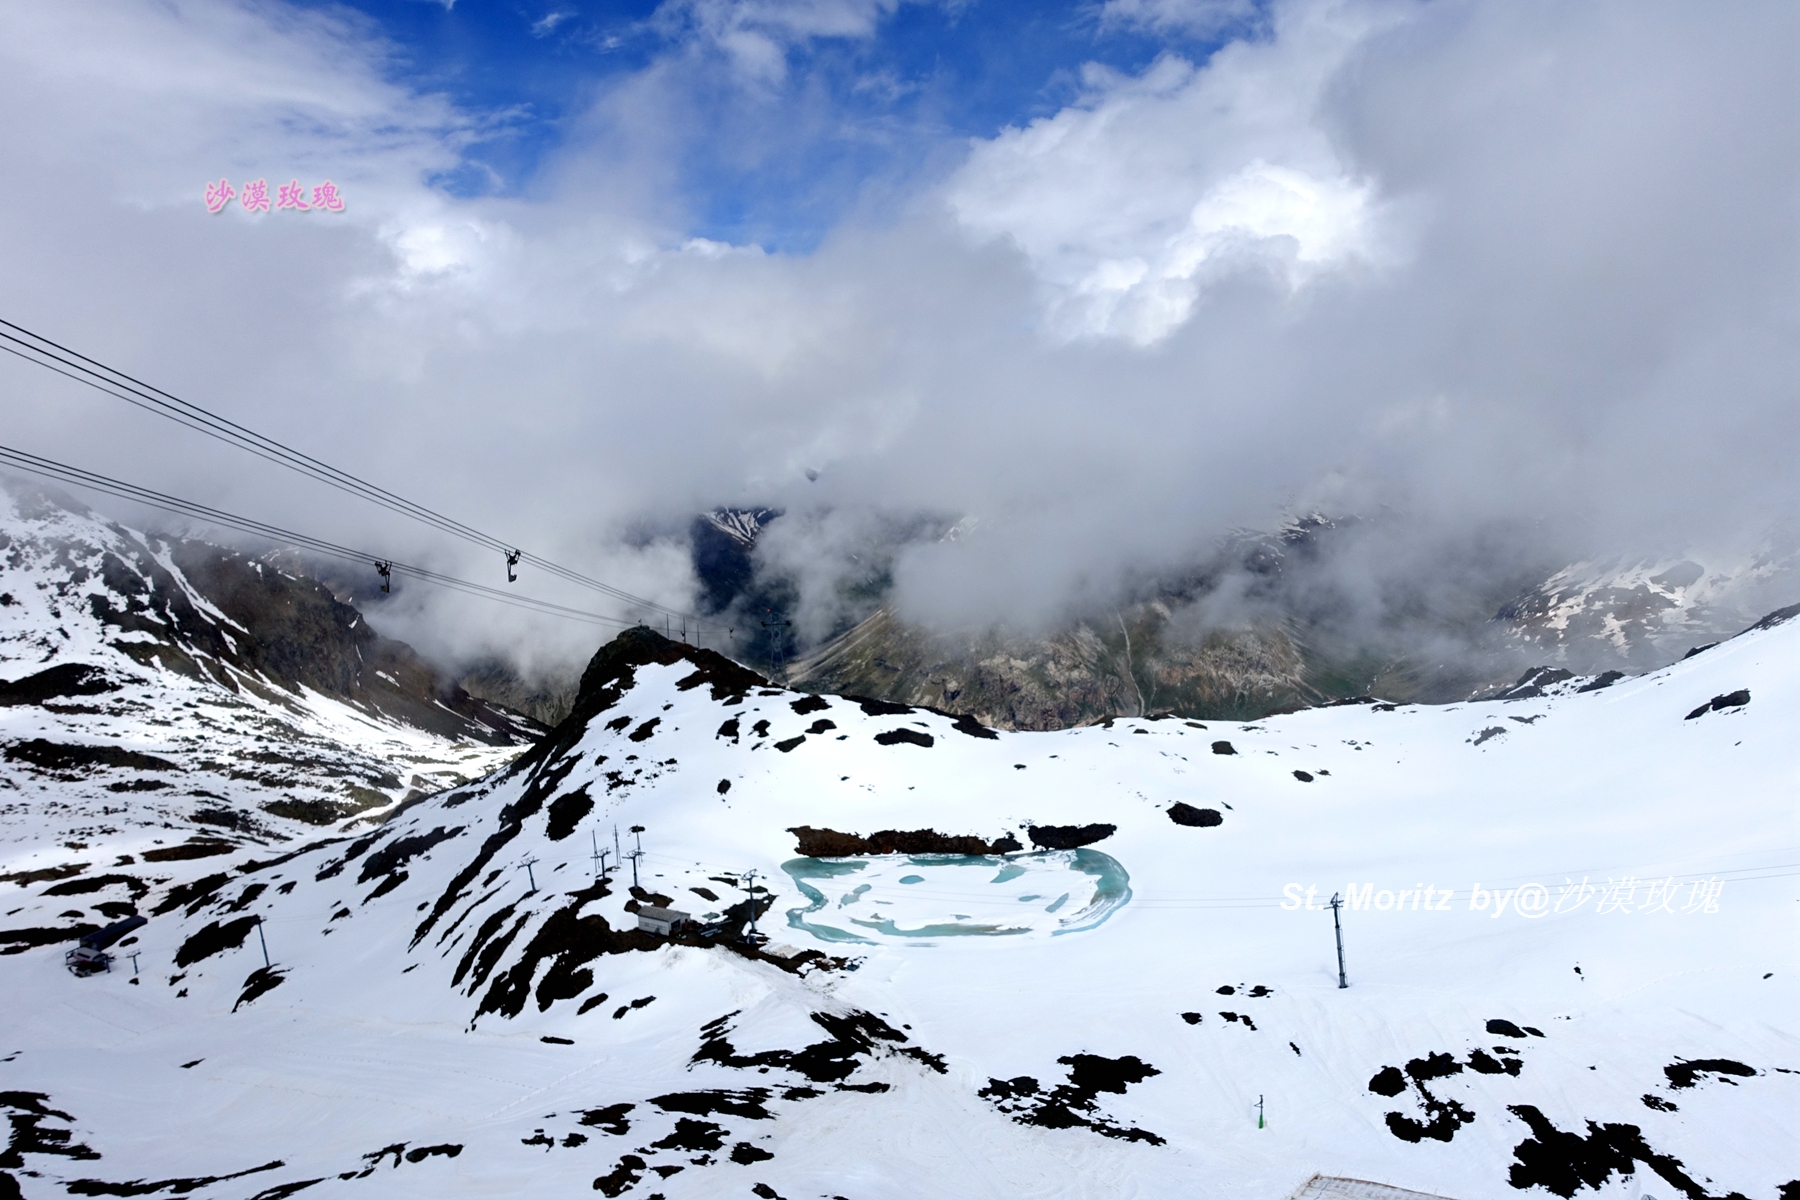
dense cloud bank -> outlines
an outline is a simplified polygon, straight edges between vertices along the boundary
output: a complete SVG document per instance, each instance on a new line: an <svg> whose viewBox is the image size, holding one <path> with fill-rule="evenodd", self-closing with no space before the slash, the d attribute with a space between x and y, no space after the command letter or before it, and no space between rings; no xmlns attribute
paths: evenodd
<svg viewBox="0 0 1800 1200"><path fill-rule="evenodd" d="M13 182L0 197L0 313L537 551L678 607L698 602L685 541L691 514L720 503L784 508L765 555L797 581L821 629L873 544L889 547L876 572L905 615L945 623L1046 620L1207 556L1228 530L1310 510L1382 516L1407 536L1362 538L1341 587L1452 566L1452 588L1606 550L1658 553L1750 544L1795 503L1796 9L1782 4L1280 2L1270 8L1114 0L1101 22L1243 31L1204 62L1167 54L1135 77L1088 68L1075 101L1028 126L941 148L803 255L700 240L678 167L698 155L734 153L793 137L808 45L880 37L886 5L845 5L838 19L781 20L767 5L669 6L667 54L598 88L545 170L526 190L462 200L435 186L472 140L505 135L506 115L471 113L398 83L391 48L350 16L260 2L13 6L0 19L0 148ZM330 537L499 581L500 564L8 359L0 369L7 443ZM390 606L396 631L444 653L535 644L552 657L598 636L415 590ZM200 184L221 177L338 182L346 213L206 214ZM537 595L597 602L526 575Z"/></svg>

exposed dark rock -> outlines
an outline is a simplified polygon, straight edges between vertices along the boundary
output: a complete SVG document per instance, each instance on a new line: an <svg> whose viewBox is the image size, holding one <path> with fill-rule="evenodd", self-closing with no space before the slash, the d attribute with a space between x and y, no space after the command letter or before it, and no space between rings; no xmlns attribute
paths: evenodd
<svg viewBox="0 0 1800 1200"><path fill-rule="evenodd" d="M1234 755L1237 753L1231 742L1225 740L1216 740L1211 745L1212 752L1216 755Z"/></svg>
<svg viewBox="0 0 1800 1200"><path fill-rule="evenodd" d="M690 1117L682 1117L677 1120L674 1130L663 1138L651 1143L654 1148L695 1152L710 1152L722 1149L728 1131L713 1123L696 1120Z"/></svg>
<svg viewBox="0 0 1800 1200"><path fill-rule="evenodd" d="M83 768L95 767L121 769L165 771L177 771L176 764L163 758L114 746L73 745L54 743L41 737L7 745L3 755L7 760L25 762L45 770L87 773Z"/></svg>
<svg viewBox="0 0 1800 1200"><path fill-rule="evenodd" d="M80 1161L97 1160L102 1156L84 1144L74 1142L70 1131L43 1127L49 1119L73 1125L74 1117L47 1106L48 1094L20 1091L0 1091L0 1109L6 1109L10 1128L10 1138L7 1145L0 1149L0 1169L19 1170L25 1166L24 1154L59 1156Z"/></svg>
<svg viewBox="0 0 1800 1200"><path fill-rule="evenodd" d="M916 710L911 706L862 696L846 694L843 698L857 704L867 716L908 715Z"/></svg>
<svg viewBox="0 0 1800 1200"><path fill-rule="evenodd" d="M1750 630L1764 630L1773 628L1800 615L1800 604L1795 604L1778 609L1766 615L1751 626Z"/></svg>
<svg viewBox="0 0 1800 1200"><path fill-rule="evenodd" d="M62 879L79 874L91 865L85 862L61 864L51 867L0 875L0 882L12 882L22 887L39 882Z"/></svg>
<svg viewBox="0 0 1800 1200"><path fill-rule="evenodd" d="M997 740L999 735L996 731L984 726L971 715L963 714L958 716L953 725L954 729L969 736L984 739Z"/></svg>
<svg viewBox="0 0 1800 1200"><path fill-rule="evenodd" d="M618 1136L624 1136L629 1130L629 1122L625 1116L637 1106L631 1103L618 1103L606 1107L589 1110L582 1113L580 1123L584 1126L601 1128L604 1132Z"/></svg>
<svg viewBox="0 0 1800 1200"><path fill-rule="evenodd" d="M1477 1072L1484 1074L1499 1074L1503 1073L1518 1076L1521 1066L1521 1060L1514 1058L1496 1059L1485 1051L1477 1048L1469 1055L1469 1066Z"/></svg>
<svg viewBox="0 0 1800 1200"><path fill-rule="evenodd" d="M1450 1054L1438 1052L1422 1058L1416 1058L1406 1063L1406 1073L1414 1079L1420 1081L1445 1077L1462 1072L1463 1068Z"/></svg>
<svg viewBox="0 0 1800 1200"><path fill-rule="evenodd" d="M578 915L584 904L609 894L608 881L602 880L569 895L570 902L545 920L508 970L498 974L478 1007L477 1016L493 1011L508 1017L519 1015L532 992L532 982L546 958L550 961L535 989L539 1011L545 1011L557 1000L572 999L585 993L594 983L592 971L586 965L602 955L655 948L665 943L654 935L636 929L614 930L605 917L597 914Z"/></svg>
<svg viewBox="0 0 1800 1200"><path fill-rule="evenodd" d="M874 739L879 745L890 746L903 743L929 748L934 745L934 738L930 734L908 727L901 727L877 734Z"/></svg>
<svg viewBox="0 0 1800 1200"><path fill-rule="evenodd" d="M348 805L320 800L283 799L263 805L261 810L275 816L315 826L326 826L334 824L353 814L353 809Z"/></svg>
<svg viewBox="0 0 1800 1200"><path fill-rule="evenodd" d="M790 706L797 715L806 715L810 713L825 710L830 707L829 701L822 696L816 695L810 695L793 702Z"/></svg>
<svg viewBox="0 0 1800 1200"><path fill-rule="evenodd" d="M1726 1076L1755 1077L1755 1069L1736 1061L1724 1059L1678 1060L1663 1069L1672 1089L1684 1089L1694 1087L1700 1075L1715 1075L1723 1082L1730 1084L1734 1082Z"/></svg>
<svg viewBox="0 0 1800 1200"><path fill-rule="evenodd" d="M1193 808L1192 804L1184 804L1180 801L1176 801L1168 809L1168 819L1173 820L1177 826L1193 826L1200 829L1209 829L1215 826L1222 826L1226 820L1217 808Z"/></svg>
<svg viewBox="0 0 1800 1200"><path fill-rule="evenodd" d="M710 1116L721 1113L753 1120L769 1120L775 1115L765 1107L771 1093L766 1088L749 1088L741 1091L711 1090L671 1094L653 1098L649 1102L666 1112L676 1112L699 1116Z"/></svg>
<svg viewBox="0 0 1800 1200"><path fill-rule="evenodd" d="M1538 1187L1567 1200L1583 1187L1599 1190L1615 1173L1625 1177L1635 1173L1636 1163L1643 1162L1668 1184L1692 1200L1710 1200L1710 1193L1687 1173L1682 1161L1655 1151L1645 1143L1640 1127L1621 1123L1600 1124L1587 1121L1588 1136L1559 1130L1534 1105L1509 1106L1509 1111L1525 1122L1533 1135L1514 1147L1514 1162L1509 1171L1509 1184L1520 1190ZM1731 1192L1725 1200L1746 1200L1739 1193Z"/></svg>
<svg viewBox="0 0 1800 1200"><path fill-rule="evenodd" d="M1161 1072L1133 1056L1110 1059L1088 1054L1059 1057L1058 1062L1069 1067L1068 1082L1046 1092L1034 1077L1022 1076L1009 1080L991 1079L978 1094L1022 1124L1053 1128L1087 1128L1108 1137L1161 1145L1165 1140L1150 1131L1117 1125L1100 1112L1095 1099L1100 1091L1123 1094L1129 1086Z"/></svg>
<svg viewBox="0 0 1800 1200"><path fill-rule="evenodd" d="M177 951L174 959L176 967L185 967L229 949L241 947L248 934L258 924L258 917L251 915L223 923L216 921L210 923L188 938Z"/></svg>
<svg viewBox="0 0 1800 1200"><path fill-rule="evenodd" d="M1497 699L1523 699L1543 696L1545 687L1574 678L1575 674L1570 669L1547 667L1534 668L1525 672L1513 685L1500 691L1491 698Z"/></svg>
<svg viewBox="0 0 1800 1200"><path fill-rule="evenodd" d="M1709 702L1698 707L1688 714L1685 719L1690 720L1695 719L1710 711L1716 711L1745 706L1750 702L1751 695L1748 689L1740 689L1733 692L1713 697Z"/></svg>
<svg viewBox="0 0 1800 1200"><path fill-rule="evenodd" d="M614 706L635 684L638 667L690 663L695 669L676 683L681 691L707 685L715 702L742 698L747 691L766 685L766 680L717 653L671 641L644 625L627 629L598 650L584 671L570 716L515 762L507 774L542 771L547 764L559 761L573 751L594 719Z"/></svg>
<svg viewBox="0 0 1800 1200"><path fill-rule="evenodd" d="M593 1189L599 1191L608 1198L616 1198L643 1178L640 1173L646 1166L645 1160L634 1154L624 1154L612 1172L593 1181Z"/></svg>
<svg viewBox="0 0 1800 1200"><path fill-rule="evenodd" d="M100 668L85 664L62 663L13 681L0 681L0 707L42 703L47 700L69 697L98 695L119 690L119 684L109 678Z"/></svg>
<svg viewBox="0 0 1800 1200"><path fill-rule="evenodd" d="M135 898L140 898L149 891L149 886L135 876L110 874L70 880L43 890L42 896L63 896L92 893L111 886L121 886L127 888Z"/></svg>
<svg viewBox="0 0 1800 1200"><path fill-rule="evenodd" d="M946 854L983 855L1000 853L1019 848L1016 839L1006 837L992 843L973 836L944 835L930 829L908 831L882 830L866 836L801 826L788 829L797 837L797 853L807 857L852 857L888 854Z"/></svg>
<svg viewBox="0 0 1800 1200"><path fill-rule="evenodd" d="M1609 687L1625 677L1623 672L1615 670L1606 670L1587 683L1576 689L1577 693L1584 693L1602 690ZM1692 656L1697 651L1690 651L1688 657Z"/></svg>
<svg viewBox="0 0 1800 1200"><path fill-rule="evenodd" d="M183 1195L226 1181L281 1168L286 1163L277 1160L259 1166L225 1175L150 1181L140 1180L118 1183L90 1179L64 1182L63 1186L69 1194L81 1196L113 1196L126 1197L150 1195L160 1192Z"/></svg>
<svg viewBox="0 0 1800 1200"><path fill-rule="evenodd" d="M440 825L428 833L404 837L391 841L365 859L357 883L366 883L378 876L394 874L413 858L425 853L435 846L460 835L465 827L460 826L447 830Z"/></svg>
<svg viewBox="0 0 1800 1200"><path fill-rule="evenodd" d="M795 1072L815 1083L837 1083L849 1077L862 1063L863 1057L874 1053L878 1043L886 1043L889 1050L900 1052L908 1038L874 1014L860 1011L841 1016L815 1012L810 1017L831 1035L830 1040L814 1043L798 1051L775 1049L748 1055L739 1054L728 1039L729 1023L735 1012L716 1019L702 1027L703 1042L691 1062L712 1062L739 1069L781 1067Z"/></svg>
<svg viewBox="0 0 1800 1200"><path fill-rule="evenodd" d="M1461 1073L1464 1066L1447 1053L1435 1053L1411 1060L1405 1065L1405 1074L1412 1079L1426 1118L1423 1122L1399 1112L1386 1113L1386 1124L1395 1137L1416 1144L1428 1137L1438 1141L1450 1142L1458 1130L1475 1119L1475 1115L1456 1101L1441 1099L1425 1086L1428 1081ZM1385 1067L1369 1080L1370 1091L1385 1096L1396 1096L1405 1090L1406 1083L1398 1068Z"/></svg>
<svg viewBox="0 0 1800 1200"><path fill-rule="evenodd" d="M560 841L571 835L580 823L593 809L594 803L587 790L588 784L583 784L572 792L559 796L549 804L546 836L552 841Z"/></svg>
<svg viewBox="0 0 1800 1200"><path fill-rule="evenodd" d="M284 981L285 975L279 968L264 967L255 969L246 979L243 990L233 1007L234 1012L243 1005L250 1003L279 986Z"/></svg>
<svg viewBox="0 0 1800 1200"><path fill-rule="evenodd" d="M1045 849L1058 850L1074 849L1103 840L1116 832L1116 825L1096 823L1082 826L1030 826L1026 831L1033 844Z"/></svg>
<svg viewBox="0 0 1800 1200"><path fill-rule="evenodd" d="M188 906L188 915L193 915L203 905L212 899L219 889L230 881L230 876L223 874L214 874L172 888L162 901L152 910L154 915L161 915L179 907Z"/></svg>

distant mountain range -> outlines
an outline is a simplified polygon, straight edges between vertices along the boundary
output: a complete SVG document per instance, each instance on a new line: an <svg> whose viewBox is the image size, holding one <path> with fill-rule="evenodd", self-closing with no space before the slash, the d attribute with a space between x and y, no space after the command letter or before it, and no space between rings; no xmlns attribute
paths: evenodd
<svg viewBox="0 0 1800 1200"><path fill-rule="evenodd" d="M1498 692L1532 667L1639 673L1666 665L1694 647L1728 636L1789 597L1800 556L1772 541L1753 553L1718 558L1598 562L1502 572L1476 567L1455 578L1392 582L1376 606L1345 594L1343 547L1367 530L1367 522L1311 514L1287 521L1272 532L1239 531L1225 540L1214 555L1187 571L1141 581L1113 609L1072 616L1050 631L1020 632L1001 625L941 631L907 623L877 595L854 625L791 657L784 676L793 687L943 708L1004 728L1052 730L1120 715L1170 713L1197 718L1246 719L1364 695L1411 702L1445 703ZM756 575L755 537L777 514L758 509L754 520L721 509L705 521L732 532L734 596L754 587L779 597L780 583ZM765 670L774 665L751 645L745 658ZM965 520L952 526L947 538L975 525ZM1213 616L1228 595L1230 618Z"/></svg>

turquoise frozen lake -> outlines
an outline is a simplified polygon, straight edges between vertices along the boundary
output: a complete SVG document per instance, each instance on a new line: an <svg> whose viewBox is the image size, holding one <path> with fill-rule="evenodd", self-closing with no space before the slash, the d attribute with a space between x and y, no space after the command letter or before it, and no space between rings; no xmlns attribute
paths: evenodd
<svg viewBox="0 0 1800 1200"><path fill-rule="evenodd" d="M958 937L1053 936L1095 929L1131 899L1128 873L1118 861L1103 852L1084 848L1005 856L934 855L888 855L863 858L795 858L781 865L808 903L787 911L789 925L825 942L930 944L932 939Z"/></svg>

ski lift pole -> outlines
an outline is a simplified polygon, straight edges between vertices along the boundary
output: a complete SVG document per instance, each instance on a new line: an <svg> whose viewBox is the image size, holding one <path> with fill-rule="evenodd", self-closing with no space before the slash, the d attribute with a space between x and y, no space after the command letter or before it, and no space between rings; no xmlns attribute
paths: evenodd
<svg viewBox="0 0 1800 1200"><path fill-rule="evenodd" d="M1339 989L1348 988L1345 970L1343 941L1341 927L1340 912L1342 903L1340 894L1335 892L1329 904L1333 914L1339 972Z"/></svg>

